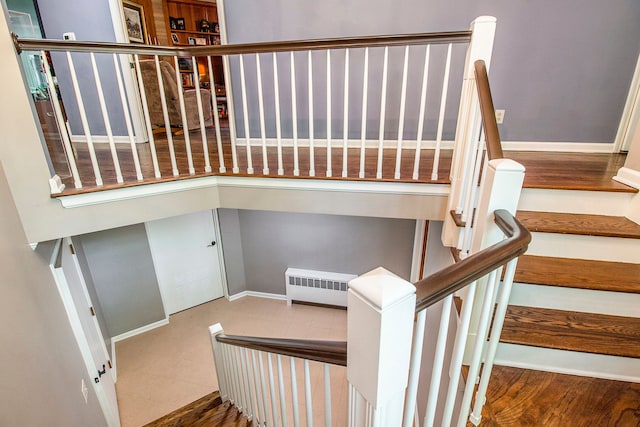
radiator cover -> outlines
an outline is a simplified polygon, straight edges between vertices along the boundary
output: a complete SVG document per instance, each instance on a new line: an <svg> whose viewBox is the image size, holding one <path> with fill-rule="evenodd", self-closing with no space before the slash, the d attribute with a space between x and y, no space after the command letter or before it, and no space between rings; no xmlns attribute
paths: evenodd
<svg viewBox="0 0 640 427"><path fill-rule="evenodd" d="M294 301L299 301L347 307L347 296L348 282L358 275L321 271L293 268L288 268L285 273L286 294L288 306Z"/></svg>

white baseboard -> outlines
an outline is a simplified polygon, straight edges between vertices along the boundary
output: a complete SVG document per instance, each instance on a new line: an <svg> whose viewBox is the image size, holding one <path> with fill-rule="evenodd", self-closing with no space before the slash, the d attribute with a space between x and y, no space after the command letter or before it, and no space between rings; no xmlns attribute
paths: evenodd
<svg viewBox="0 0 640 427"><path fill-rule="evenodd" d="M509 366L524 369L528 369L565 374L599 378L620 381L640 383L640 359L578 352L543 348L512 344L500 343L496 354L495 365Z"/></svg>
<svg viewBox="0 0 640 427"><path fill-rule="evenodd" d="M521 141L502 141L502 146L505 151L535 151L558 152L591 153L612 153L616 150L614 144L609 142L596 143L592 142L543 142Z"/></svg>
<svg viewBox="0 0 640 427"><path fill-rule="evenodd" d="M248 296L262 298L278 300L286 301L286 295L270 293L261 292L253 291L244 291L228 296L228 300L231 302Z"/></svg>
<svg viewBox="0 0 640 427"><path fill-rule="evenodd" d="M618 170L617 175L613 177L613 179L624 184L640 190L640 172L629 168L623 167Z"/></svg>
<svg viewBox="0 0 640 427"><path fill-rule="evenodd" d="M614 143L608 142L563 142L541 141L502 141L502 146L505 151L537 151L560 152L595 153L611 153L615 151ZM434 149L436 146L436 141L432 140L425 140L421 142L421 149ZM360 148L362 144L361 139L349 139L347 142L347 148ZM314 142L314 148L322 149L327 147L327 139L316 139ZM365 142L365 148L377 148L379 145L379 140L375 139L367 139ZM383 142L383 148L397 148L397 140L384 139ZM440 149L453 149L454 144L454 140L443 140L440 144ZM282 138L280 142L282 147L293 147L293 138ZM404 140L403 147L409 149L415 149L417 144L415 140ZM310 140L306 138L299 138L296 144L300 147L310 147ZM265 138L265 145L268 147L274 147L278 145L276 138ZM251 146L256 147L262 146L262 140L259 138L251 138L250 141ZM332 148L338 148L343 147L343 140L339 139L332 139ZM246 146L246 138L236 138L236 146Z"/></svg>
<svg viewBox="0 0 640 427"><path fill-rule="evenodd" d="M126 339L149 331L162 326L169 324L169 319L168 317L152 323L115 336L111 338L112 344Z"/></svg>

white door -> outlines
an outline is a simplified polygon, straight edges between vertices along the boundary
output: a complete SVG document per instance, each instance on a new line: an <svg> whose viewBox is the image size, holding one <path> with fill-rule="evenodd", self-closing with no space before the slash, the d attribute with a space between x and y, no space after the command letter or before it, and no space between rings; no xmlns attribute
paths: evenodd
<svg viewBox="0 0 640 427"><path fill-rule="evenodd" d="M91 380L91 384L84 384L88 387L93 387L109 426L120 426L119 415L114 378L111 365L103 337L98 325L90 298L76 257L72 248L70 239L64 239L58 246L51 266L73 330Z"/></svg>
<svg viewBox="0 0 640 427"><path fill-rule="evenodd" d="M224 296L220 262L221 258L214 223L213 210L194 213L145 223L148 239L160 290L167 315L175 313L220 297Z"/></svg>

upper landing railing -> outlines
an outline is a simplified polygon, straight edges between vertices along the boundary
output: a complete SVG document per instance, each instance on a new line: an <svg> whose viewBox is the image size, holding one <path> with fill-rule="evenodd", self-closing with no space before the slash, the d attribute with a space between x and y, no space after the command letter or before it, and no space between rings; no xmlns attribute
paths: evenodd
<svg viewBox="0 0 640 427"><path fill-rule="evenodd" d="M352 38L176 48L111 43L14 39L17 51L38 51L51 93L60 93L51 99L60 132L60 148L65 154L70 176L63 182L75 192L215 174L360 179L420 182L458 182L464 166L471 167L468 160L483 150L479 133L471 130L479 126L477 96L473 95L473 62L478 59L489 62L495 25L495 19L484 17L475 20L470 31ZM220 118L228 112L228 125Z"/></svg>

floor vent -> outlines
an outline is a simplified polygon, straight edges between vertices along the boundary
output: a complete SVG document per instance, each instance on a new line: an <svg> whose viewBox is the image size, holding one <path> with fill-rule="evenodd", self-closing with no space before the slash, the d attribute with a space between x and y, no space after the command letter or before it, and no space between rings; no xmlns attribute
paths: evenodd
<svg viewBox="0 0 640 427"><path fill-rule="evenodd" d="M288 268L285 273L286 291L287 302L289 305L294 301L301 301L347 307L347 296L348 282L357 277L357 275L292 268Z"/></svg>

